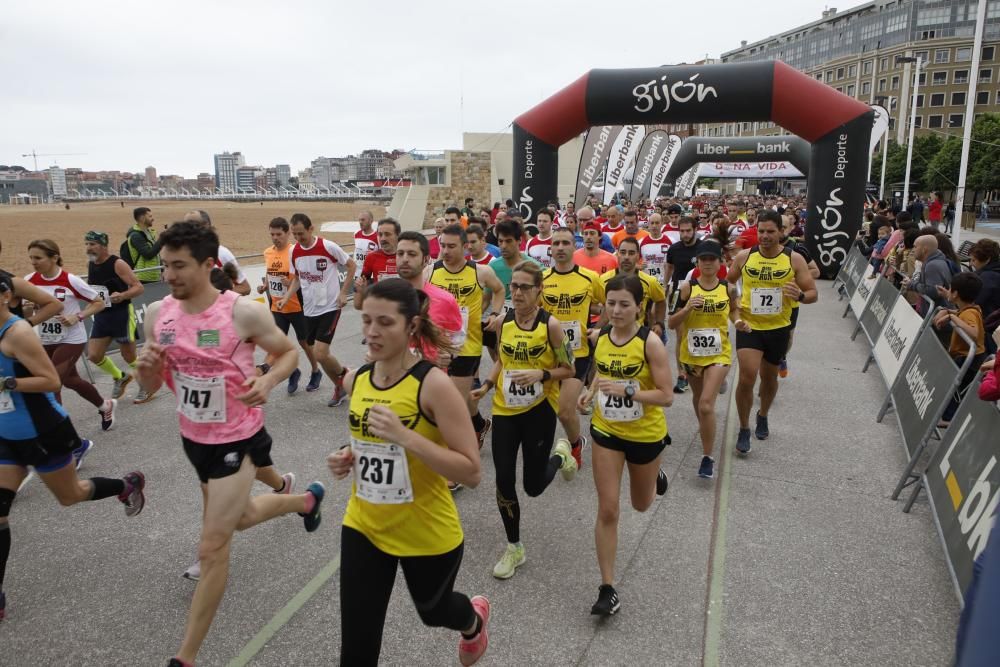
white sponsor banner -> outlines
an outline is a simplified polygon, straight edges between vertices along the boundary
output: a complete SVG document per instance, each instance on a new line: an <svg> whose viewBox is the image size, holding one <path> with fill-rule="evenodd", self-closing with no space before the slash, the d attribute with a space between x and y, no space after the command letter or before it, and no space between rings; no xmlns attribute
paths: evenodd
<svg viewBox="0 0 1000 667"><path fill-rule="evenodd" d="M616 192L625 190L625 178L643 140L645 135L645 125L626 125L614 142L607 164L603 200L603 204L609 204Z"/></svg>
<svg viewBox="0 0 1000 667"><path fill-rule="evenodd" d="M851 309L856 317L860 318L861 314L874 292L877 284L878 276L872 276L868 274L859 283L857 288L851 298L850 305Z"/></svg>
<svg viewBox="0 0 1000 667"><path fill-rule="evenodd" d="M577 184L575 194L575 201L579 207L586 201L588 194L592 193L598 178L603 175L608 159L609 152L612 147L612 143L622 130L622 126L596 126L591 128L586 137L577 176Z"/></svg>
<svg viewBox="0 0 1000 667"><path fill-rule="evenodd" d="M694 165L678 178L675 183L674 195L680 197L691 197L694 191L698 178L701 174L701 170L704 165L702 162Z"/></svg>
<svg viewBox="0 0 1000 667"><path fill-rule="evenodd" d="M766 161L768 162L703 163L701 177L726 178L762 179L775 178L800 178L804 175L787 161Z"/></svg>
<svg viewBox="0 0 1000 667"><path fill-rule="evenodd" d="M879 142L886 133L889 126L889 113L885 108L879 105L871 105L875 114L870 142L868 174L871 174L871 163L875 149Z"/></svg>
<svg viewBox="0 0 1000 667"><path fill-rule="evenodd" d="M682 144L682 139L677 135L669 135L669 138L658 157L652 173L649 190L645 193L654 199L659 193L675 158Z"/></svg>
<svg viewBox="0 0 1000 667"><path fill-rule="evenodd" d="M904 297L900 296L895 303L874 345L873 353L878 364L884 375L887 385L892 386L906 357L917 338L922 324L922 319Z"/></svg>

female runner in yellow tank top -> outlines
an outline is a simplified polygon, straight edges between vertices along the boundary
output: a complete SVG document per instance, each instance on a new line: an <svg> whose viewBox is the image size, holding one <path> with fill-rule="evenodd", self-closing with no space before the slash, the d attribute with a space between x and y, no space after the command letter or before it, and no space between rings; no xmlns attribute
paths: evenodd
<svg viewBox="0 0 1000 667"><path fill-rule="evenodd" d="M595 379L580 400L580 406L589 405L596 393L598 398L591 422L593 476L598 496L598 512L595 529L596 550L602 581L597 602L592 607L591 614L606 616L615 614L621 605L614 585L619 502L623 469L628 464L631 502L634 509L641 512L651 507L655 494L662 495L667 491L667 477L658 464L666 442L667 428L663 407L669 407L673 400L672 383L669 360L665 347L657 335L650 335L650 328L639 325L644 286L636 276L618 275L606 284L605 312L611 324L600 331L594 351Z"/></svg>
<svg viewBox="0 0 1000 667"><path fill-rule="evenodd" d="M340 665L377 665L379 657L383 627L397 569L400 565L418 613L425 625L460 630L459 655L461 665L473 665L487 649L490 606L485 596L467 597L452 590L463 555L464 536L456 507L447 486L448 478L474 488L481 478L477 440L470 420L449 418L464 399L444 372L412 351L427 343L440 348L450 348L449 340L428 318L428 297L404 280L390 277L369 287L364 302L362 320L371 362L346 376L344 386L350 388L350 444L327 457L332 474L340 480L353 472L353 485L342 528L340 582L342 641Z"/></svg>
<svg viewBox="0 0 1000 667"><path fill-rule="evenodd" d="M739 295L735 286L719 280L718 273L722 265L723 250L715 240L703 240L697 249L696 259L700 274L697 280L682 282L679 287L678 307L668 320L669 327L676 330L681 364L689 379L694 407L698 419L703 455L698 473L701 478L710 479L714 477L714 461L712 455L716 432L715 404L732 362L732 347L729 334L729 322L734 321L737 330L749 331L749 326L740 318Z"/></svg>

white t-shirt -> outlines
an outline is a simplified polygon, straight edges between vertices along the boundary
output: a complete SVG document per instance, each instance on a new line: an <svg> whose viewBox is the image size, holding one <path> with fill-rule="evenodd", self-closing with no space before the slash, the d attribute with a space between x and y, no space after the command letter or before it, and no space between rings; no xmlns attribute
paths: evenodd
<svg viewBox="0 0 1000 667"><path fill-rule="evenodd" d="M322 315L339 309L337 302L341 287L339 270L347 265L350 258L338 244L321 237L316 237L311 247L305 248L298 244L294 245L292 251L292 270L299 278L304 301L303 310L305 316L310 317Z"/></svg>
<svg viewBox="0 0 1000 667"><path fill-rule="evenodd" d="M242 271L240 266L234 254L226 247L220 244L219 247L217 261L217 267L222 268L227 264L233 264L237 273L236 283L242 283L246 281L246 278Z"/></svg>
<svg viewBox="0 0 1000 667"><path fill-rule="evenodd" d="M551 245L552 237L550 233L549 238L543 239L539 236L533 237L527 242L525 251L531 258L537 260L544 268L551 268L553 261L551 257Z"/></svg>
<svg viewBox="0 0 1000 667"><path fill-rule="evenodd" d="M79 277L61 269L54 278L47 278L36 272L25 276L25 280L53 296L64 305L60 316L77 315L82 311L78 300L91 302L99 298L99 293ZM65 343L70 344L82 344L87 342L87 335L84 323L81 321L71 327L67 327L60 322L56 316L39 324L36 329L43 343L48 345Z"/></svg>
<svg viewBox="0 0 1000 667"><path fill-rule="evenodd" d="M368 253L380 248L377 231L373 229L372 233L366 234L359 229L354 235L354 258L357 266L355 278L360 277L362 273L364 263Z"/></svg>

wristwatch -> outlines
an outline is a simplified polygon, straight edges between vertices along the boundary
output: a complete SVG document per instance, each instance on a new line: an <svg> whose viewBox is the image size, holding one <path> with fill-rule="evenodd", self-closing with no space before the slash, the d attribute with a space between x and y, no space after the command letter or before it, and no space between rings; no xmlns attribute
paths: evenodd
<svg viewBox="0 0 1000 667"><path fill-rule="evenodd" d="M542 370L542 376L541 380L542 382L546 382L550 380L551 379L551 375L549 371L547 370Z"/></svg>
<svg viewBox="0 0 1000 667"><path fill-rule="evenodd" d="M625 396L630 399L634 397L636 393L636 387L632 384L627 384L624 389Z"/></svg>
<svg viewBox="0 0 1000 667"><path fill-rule="evenodd" d="M804 291L800 291L800 293L797 297L797 301L799 302L803 302L805 297L804 296Z"/></svg>
<svg viewBox="0 0 1000 667"><path fill-rule="evenodd" d="M16 389L17 381L17 377L8 377L2 378L2 389L8 391L13 391Z"/></svg>

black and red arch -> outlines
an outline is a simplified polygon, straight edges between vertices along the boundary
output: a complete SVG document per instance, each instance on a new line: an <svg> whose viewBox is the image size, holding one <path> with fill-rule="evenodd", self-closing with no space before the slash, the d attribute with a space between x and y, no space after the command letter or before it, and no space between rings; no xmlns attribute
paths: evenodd
<svg viewBox="0 0 1000 667"><path fill-rule="evenodd" d="M613 70L593 70L514 120L514 154L513 197L527 218L533 218L536 210L556 198L558 147L594 125L653 124L696 122L772 121L810 143L807 240L825 276L833 278L846 255L861 223L867 176L869 140L874 115L871 107L839 92L781 62L682 66Z"/></svg>

